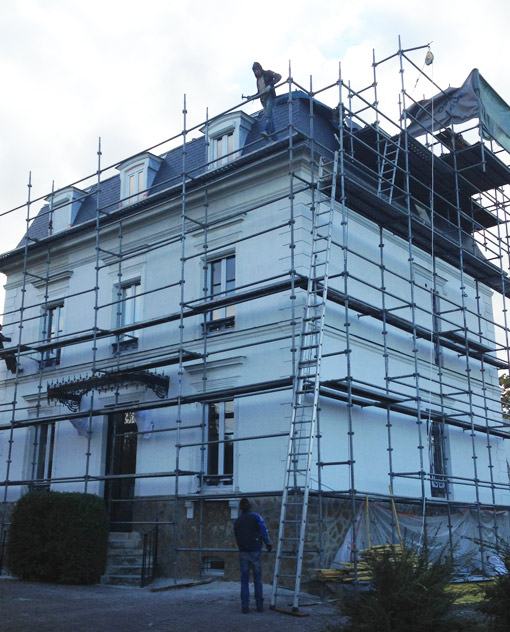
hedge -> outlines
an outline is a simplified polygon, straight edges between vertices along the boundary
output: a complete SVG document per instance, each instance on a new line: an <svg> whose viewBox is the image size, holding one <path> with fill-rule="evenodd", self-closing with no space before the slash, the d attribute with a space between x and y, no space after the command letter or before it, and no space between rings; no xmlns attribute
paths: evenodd
<svg viewBox="0 0 510 632"><path fill-rule="evenodd" d="M90 584L98 582L105 569L108 529L104 501L93 494L34 491L28 493L17 502L13 511L11 525L6 554L9 571L24 580L41 581L66 584Z"/></svg>

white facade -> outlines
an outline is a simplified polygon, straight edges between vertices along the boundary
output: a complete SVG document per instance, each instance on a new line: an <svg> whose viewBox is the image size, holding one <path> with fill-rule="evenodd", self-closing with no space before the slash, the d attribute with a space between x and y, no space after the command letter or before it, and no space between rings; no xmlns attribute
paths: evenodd
<svg viewBox="0 0 510 632"><path fill-rule="evenodd" d="M62 323L58 337L92 331L96 318L99 333L118 326L118 287L136 283L139 287L136 323L179 312L181 267L181 201L171 203L161 203L124 220L122 244L124 255L119 274L117 226L102 231L100 243L97 310L93 293L96 263L95 232L92 228L54 244L48 270L45 252L29 255L30 273L26 285L18 261L8 270L6 310L14 321L24 293L22 345L45 340L41 305L60 306ZM184 245L184 304L192 305L201 299L208 264L235 256L235 290L254 287L265 279L288 277L291 241L286 161L275 157L268 170L258 168L209 188L207 256L204 252L204 230L191 226ZM178 365L160 367L170 379L168 398L193 396L205 391L230 389L288 378L292 373L292 308L299 319L305 295L301 290L292 302L287 291L243 302L230 308L235 315L233 326L206 335L207 362L197 359L183 363L182 389L179 394ZM45 401L46 384L91 373L93 359L98 370L144 364L175 355L180 345L179 320L136 330L137 347L114 354L115 337L98 337L94 354L92 340L60 348L58 363L53 362L57 352L47 352L49 363L44 367L34 354L22 356L14 416L7 408L13 396L13 379L5 369L1 440L4 469L10 433L6 425L49 415L66 415L66 406ZM200 486L197 474L180 476L179 494L240 492L246 494L278 491L283 479L291 405L290 389L279 392L232 398L234 411L233 436L238 440L232 445L233 473L219 484ZM387 376L407 376L388 387L403 400L417 396L411 333L391 327L384 337L381 321L349 311L351 353L325 357L323 365L323 380L345 379L349 359L351 377L370 388L384 391ZM109 406L158 402L151 390L141 385L134 385L82 397L81 408L86 419L90 406L105 413L93 417L90 443L66 421L56 422L52 462L52 490L83 490L86 471L92 478L87 490L103 494L105 465ZM357 492L384 495L391 483L398 496L420 497L420 476L389 477L387 412L379 407L352 407L353 451ZM438 367L434 359L434 344L421 339L416 356L421 402L421 424L408 415L391 412L391 471L406 474L431 471L428 409L440 410L437 392ZM492 502L490 482L507 484L507 454L503 438L491 437L491 464L485 435L447 425L446 443L448 475L473 481L473 449L475 453L482 502ZM380 308L382 298L379 260L380 227L348 210L348 295ZM175 471L177 405L151 410L149 434L137 436L136 474ZM407 242L384 230L386 306L412 323ZM349 461L348 410L345 404L325 398L321 406L322 462ZM179 470L207 473L207 449L201 451L203 403L181 404ZM464 356L443 348L443 381L455 396L442 398L445 413L469 413ZM310 250L310 193L298 194L293 204L296 269L306 276ZM33 479L35 426L15 430L9 480L18 482ZM416 323L431 329L429 254L414 249ZM497 424L499 392L497 369L487 365L483 374L471 361L471 396L474 407L483 408L484 392ZM331 303L327 310L324 354L336 354L345 348L345 306ZM439 298L460 305L460 273L447 263L439 262L437 273L441 281ZM186 351L203 353L203 315L183 319L182 344ZM175 477L137 478L136 495L173 494ZM323 469L322 482L328 490L349 491L349 467L339 465ZM484 336L491 338L491 290L478 285L484 312ZM455 477L449 485L451 500L473 502L473 485L457 484ZM203 221L203 196L190 194L185 205L187 218ZM466 307L472 310L473 332L477 331L474 281L466 278ZM343 271L342 249L333 246L330 272L333 277ZM333 241L341 244L341 205L337 203ZM27 490L27 484L9 485L9 499ZM495 503L508 503L508 490L495 489ZM16 340L16 329L6 316L4 333ZM330 287L343 291L343 276L332 279ZM304 161L299 175L310 178ZM430 482L426 481L426 495L431 497ZM459 311L449 316L458 320Z"/></svg>
<svg viewBox="0 0 510 632"><path fill-rule="evenodd" d="M292 150L292 170L286 141L268 148L250 137L259 122L238 113L215 121L203 132L213 145L196 140L189 144L190 156L200 144L204 170L180 184L171 153L158 157L145 152L119 164L120 175L105 182L102 191L117 191L107 199L108 211L79 216L95 194L91 188L67 206L65 219L58 219L60 206L51 207L54 227L3 258L0 268L7 275L4 332L18 352L16 375L0 366L0 472L6 501L14 500L31 488L41 486L60 491L85 491L109 496L209 498L279 493L283 485L293 398L292 387L312 244L312 212L329 203L328 192L317 194L309 144L297 141ZM344 495L386 497L390 486L398 498L440 503L509 505L508 444L502 422L500 395L492 303L494 289L430 248L408 243L396 221L377 221L351 197L344 203L340 192L335 201L322 364L319 426L312 459L312 489ZM110 379L135 372L161 374L169 379L167 392L157 392L141 380ZM70 380L77 380L75 412L46 391ZM132 489L112 491L111 485L131 475ZM84 388L89 377L109 377L110 383ZM323 105L319 111L334 145L334 134ZM420 229L435 234L426 221Z"/></svg>

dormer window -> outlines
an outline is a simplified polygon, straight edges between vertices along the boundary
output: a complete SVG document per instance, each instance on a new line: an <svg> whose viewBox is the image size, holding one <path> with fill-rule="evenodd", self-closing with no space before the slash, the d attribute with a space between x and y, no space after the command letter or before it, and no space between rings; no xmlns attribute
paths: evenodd
<svg viewBox="0 0 510 632"><path fill-rule="evenodd" d="M239 157L254 120L244 112L238 111L214 119L206 126L202 127L200 131L208 136L209 142L208 160L209 164L209 169L213 169L223 166Z"/></svg>
<svg viewBox="0 0 510 632"><path fill-rule="evenodd" d="M51 235L71 227L74 223L85 195L83 191L75 187L68 187L51 194L51 195L44 199L49 203L49 221L48 234Z"/></svg>
<svg viewBox="0 0 510 632"><path fill-rule="evenodd" d="M134 172L127 174L128 182L128 194L130 202L138 201L144 190L144 172L143 168L138 168Z"/></svg>
<svg viewBox="0 0 510 632"><path fill-rule="evenodd" d="M234 135L233 130L215 138L211 141L213 144L212 153L216 166L220 166L229 162L236 157L233 153L234 151Z"/></svg>
<svg viewBox="0 0 510 632"><path fill-rule="evenodd" d="M120 182L121 197L120 206L126 206L138 202L147 197L149 190L153 183L162 161L162 159L148 152L144 152L122 163L117 167L120 172Z"/></svg>

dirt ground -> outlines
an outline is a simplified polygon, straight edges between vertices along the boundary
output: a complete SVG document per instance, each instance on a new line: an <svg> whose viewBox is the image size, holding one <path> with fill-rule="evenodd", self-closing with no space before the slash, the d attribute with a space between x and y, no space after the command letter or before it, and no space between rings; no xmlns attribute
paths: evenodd
<svg viewBox="0 0 510 632"><path fill-rule="evenodd" d="M172 582L159 580L152 587L138 588L102 586L65 586L31 582L2 578L0 582L0 632L107 632L111 631L134 632L217 632L285 631L322 632L339 617L330 598L321 600L314 596L304 595L300 602L300 612L310 614L305 617L296 617L269 610L271 586L264 586L265 603L266 609L262 614L253 610L248 614L241 614L238 583L217 581L192 587L170 588Z"/></svg>

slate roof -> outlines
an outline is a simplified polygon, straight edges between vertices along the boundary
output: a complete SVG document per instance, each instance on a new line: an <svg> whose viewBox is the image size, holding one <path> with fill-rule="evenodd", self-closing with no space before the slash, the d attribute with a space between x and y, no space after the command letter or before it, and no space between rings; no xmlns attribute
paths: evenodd
<svg viewBox="0 0 510 632"><path fill-rule="evenodd" d="M163 160L148 195L153 196L181 183L183 163L183 147L181 146L161 156ZM333 150L336 142L333 134L332 109L314 99L314 136L319 143ZM208 174L213 177L217 170L207 172L207 162L205 137L193 140L186 144L186 172L194 178ZM300 91L296 91L291 94L292 104L292 122L294 133L310 135L310 97ZM99 206L103 212L108 213L120 209L120 175L116 175L100 182ZM261 110L253 115L254 122L241 152L243 157L268 147L267 141L263 140L260 135L265 123L263 113ZM289 113L289 94L284 94L277 97L273 114L279 141L288 137ZM84 190L85 196L73 225L78 226L96 218L97 204L97 184ZM44 205L29 227L30 239L39 240L48 237L49 215L49 205ZM25 246L26 235L17 246ZM228 168L235 168L235 163L229 163Z"/></svg>

